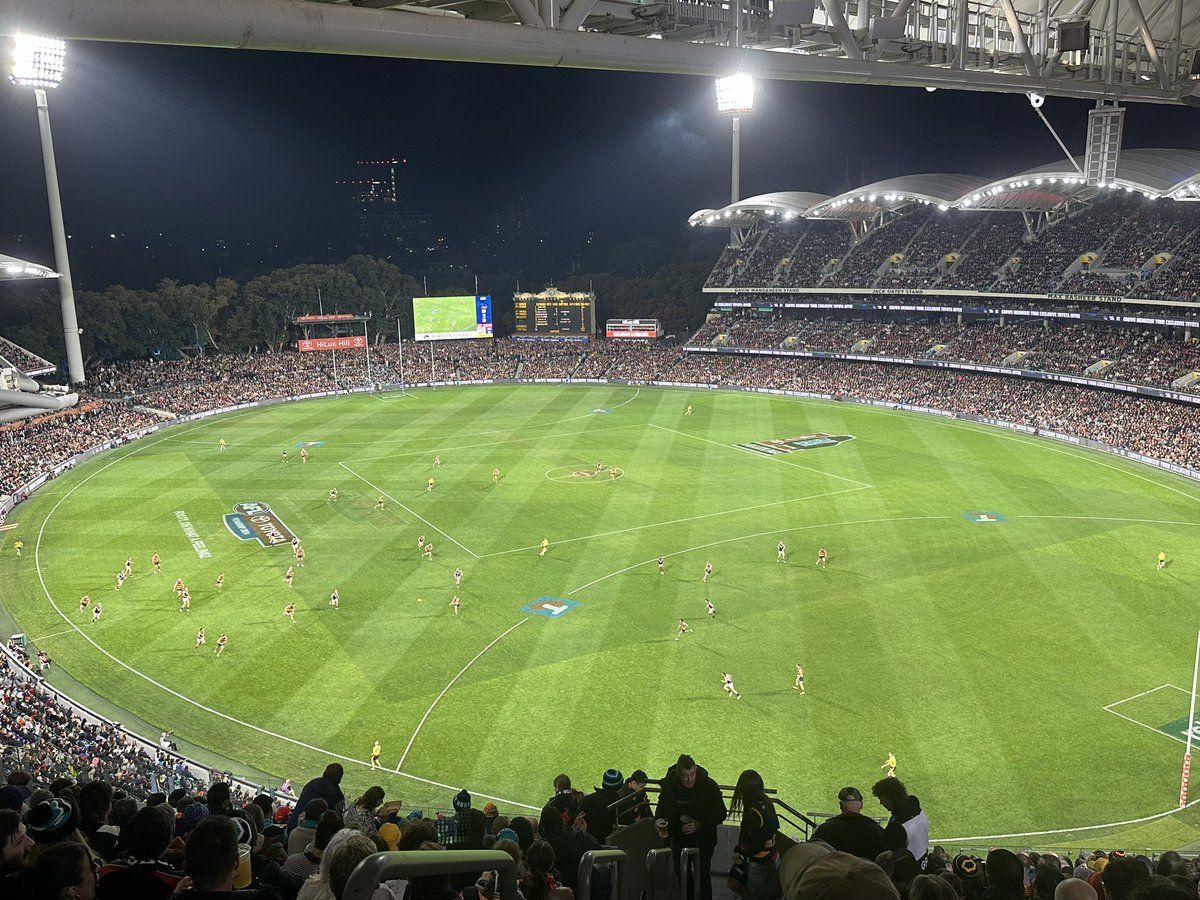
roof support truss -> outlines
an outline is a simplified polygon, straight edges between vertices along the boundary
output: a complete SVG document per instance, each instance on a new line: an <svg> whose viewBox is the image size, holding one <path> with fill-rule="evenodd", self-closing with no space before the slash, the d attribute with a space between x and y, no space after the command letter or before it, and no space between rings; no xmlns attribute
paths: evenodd
<svg viewBox="0 0 1200 900"><path fill-rule="evenodd" d="M1157 74L1160 86L1165 90L1169 88L1170 82L1164 67L1148 23L1141 7L1140 0L1125 0L1137 23L1149 58Z"/></svg>

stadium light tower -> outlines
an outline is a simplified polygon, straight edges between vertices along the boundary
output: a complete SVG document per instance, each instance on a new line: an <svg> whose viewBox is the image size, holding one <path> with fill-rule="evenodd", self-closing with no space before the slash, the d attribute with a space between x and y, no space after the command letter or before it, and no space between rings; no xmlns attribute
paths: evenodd
<svg viewBox="0 0 1200 900"><path fill-rule="evenodd" d="M9 80L16 86L33 88L37 106L42 152L50 212L56 267L60 275L59 281L60 302L70 383L84 382L82 357L56 167L52 143L46 90L57 86L64 76L65 41L45 37L18 35L14 39L14 62Z"/></svg>
<svg viewBox="0 0 1200 900"><path fill-rule="evenodd" d="M732 125L731 200L731 204L740 200L740 123L741 117L753 111L754 97L754 82L752 77L744 72L716 79L717 112L731 117ZM730 245L734 243L734 229L731 228Z"/></svg>

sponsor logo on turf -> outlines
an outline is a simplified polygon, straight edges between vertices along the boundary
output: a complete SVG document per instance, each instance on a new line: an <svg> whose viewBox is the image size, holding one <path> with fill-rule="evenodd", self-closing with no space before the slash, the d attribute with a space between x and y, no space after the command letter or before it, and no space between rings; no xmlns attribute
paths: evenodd
<svg viewBox="0 0 1200 900"><path fill-rule="evenodd" d="M262 546L267 547L290 543L294 535L278 516L267 504L252 501L237 504L234 508L234 513L225 515L224 520L227 527L234 536L242 540L257 540Z"/></svg>
<svg viewBox="0 0 1200 900"><path fill-rule="evenodd" d="M847 441L855 439L853 435L832 435L824 433L815 433L808 435L738 444L737 447L768 455L774 455L834 446Z"/></svg>
<svg viewBox="0 0 1200 900"><path fill-rule="evenodd" d="M551 618L559 618L578 606L580 602L572 600L543 596L521 608L523 612Z"/></svg>
<svg viewBox="0 0 1200 900"><path fill-rule="evenodd" d="M1187 740L1188 732L1188 717L1184 716L1170 722L1157 726L1157 730L1174 738ZM1191 736L1193 741L1200 741L1200 719L1196 719L1192 721Z"/></svg>
<svg viewBox="0 0 1200 900"><path fill-rule="evenodd" d="M325 445L325 441L303 441L296 444L296 449L311 448L317 448Z"/></svg>
<svg viewBox="0 0 1200 900"><path fill-rule="evenodd" d="M1001 523L1007 521L1006 517L998 513L992 512L969 511L963 513L963 516L970 521L976 523Z"/></svg>

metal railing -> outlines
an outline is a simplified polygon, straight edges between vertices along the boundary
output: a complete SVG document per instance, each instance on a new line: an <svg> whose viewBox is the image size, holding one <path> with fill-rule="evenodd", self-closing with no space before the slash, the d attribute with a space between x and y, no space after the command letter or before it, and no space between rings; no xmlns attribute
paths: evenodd
<svg viewBox="0 0 1200 900"><path fill-rule="evenodd" d="M608 868L612 873L612 881L611 900L628 900L624 870L627 857L625 851L617 849L588 850L582 857L579 866L576 896L578 900L590 900L592 874L595 868Z"/></svg>
<svg viewBox="0 0 1200 900"><path fill-rule="evenodd" d="M681 849L679 857L679 881L680 897L684 900L692 896L691 892L693 882L698 881L699 876L700 852L698 847L686 847Z"/></svg>
<svg viewBox="0 0 1200 900"><path fill-rule="evenodd" d="M467 872L497 871L499 878L499 900L514 900L517 896L517 882L516 863L510 855L502 851L459 850L455 851L400 851L376 853L362 860L351 874L343 894L343 900L369 900L382 882L392 879L451 874Z"/></svg>
<svg viewBox="0 0 1200 900"><path fill-rule="evenodd" d="M647 876L645 890L645 900L670 900L672 891L673 869L673 856L670 847L653 848L647 853L646 862Z"/></svg>

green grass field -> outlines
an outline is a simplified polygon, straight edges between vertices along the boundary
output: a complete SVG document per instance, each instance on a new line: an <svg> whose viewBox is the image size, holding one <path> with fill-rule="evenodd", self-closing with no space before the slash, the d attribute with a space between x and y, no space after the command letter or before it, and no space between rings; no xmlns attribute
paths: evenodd
<svg viewBox="0 0 1200 900"><path fill-rule="evenodd" d="M302 783L336 753L349 758L348 793L377 782L412 805L449 803L448 784L509 801L540 805L559 770L588 787L609 766L659 775L685 750L726 784L751 765L800 810L832 810L842 785L871 786L888 751L899 757L898 774L923 801L939 838L1011 834L1124 822L1171 810L1177 799L1196 630L1198 485L1106 455L965 423L831 402L614 386L504 386L327 399L242 412L177 427L109 453L50 484L16 514L0 553L0 600L22 629L58 662L51 681L70 675L121 708L202 747ZM308 552L292 591L283 583L291 548L237 539L221 518L243 502L267 503ZM1191 811L1145 823L1043 838L1040 844L1121 840L1129 846L1178 846L1195 839L1200 816ZM819 433L854 439L767 457L736 445ZM540 597L579 604L554 618L521 611ZM377 737L387 766L405 773L369 773L364 764ZM182 615L170 585L180 576L191 586L192 612ZM77 610L82 593L104 601L99 625ZM464 569L461 615L450 610L455 567ZM131 553L135 574L118 594L113 577ZM201 558L180 521L189 520L212 558ZM722 693L720 672L733 673L742 701ZM796 662L807 670L807 696L792 689ZM432 562L417 554L419 533L436 544ZM231 639L222 659L211 652L221 630ZM294 626L281 613L290 598L299 604ZM163 575L149 573L152 553L164 556ZM814 565L819 546L830 551L827 569ZM296 449L308 441L312 459L302 466ZM695 632L674 640L681 616ZM193 647L202 624L209 644ZM1160 548L1171 564L1155 571Z"/></svg>
<svg viewBox="0 0 1200 900"><path fill-rule="evenodd" d="M418 334L442 334L449 335L465 333L474 334L477 323L476 302L473 296L455 297L414 298L414 311L415 329Z"/></svg>

